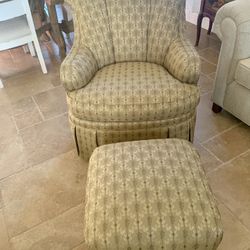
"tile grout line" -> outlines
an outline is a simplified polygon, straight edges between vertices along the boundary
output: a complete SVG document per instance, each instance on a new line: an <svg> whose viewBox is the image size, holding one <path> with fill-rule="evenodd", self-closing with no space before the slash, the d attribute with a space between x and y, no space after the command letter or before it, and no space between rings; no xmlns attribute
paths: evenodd
<svg viewBox="0 0 250 250"><path fill-rule="evenodd" d="M219 54L218 50L217 52L216 49L210 46L207 47L200 50L198 51L201 52L202 52L206 50L210 50L209 49L214 51L215 53Z"/></svg>
<svg viewBox="0 0 250 250"><path fill-rule="evenodd" d="M8 227L6 222L5 207L4 201L3 198L3 194L2 197L2 201L3 205L1 209L2 211L3 218L6 231L7 232L8 240L9 246L10 244L10 239L11 239ZM0 190L1 192L2 195L2 189ZM1 185L0 183L0 187L1 189Z"/></svg>
<svg viewBox="0 0 250 250"><path fill-rule="evenodd" d="M207 75L208 78L214 82L215 80L216 79L210 76L215 73L217 73L215 72L217 71L213 72Z"/></svg>
<svg viewBox="0 0 250 250"><path fill-rule="evenodd" d="M38 104L37 104L33 95L31 97L36 107L37 108L40 115L43 121L45 121L45 118L40 109Z"/></svg>
<svg viewBox="0 0 250 250"><path fill-rule="evenodd" d="M76 205L66 209L60 213L55 216L53 216L53 217L46 220L42 221L41 222L37 224L32 226L28 229L19 233L12 237L10 237L10 241L15 238L25 233L30 231L34 228L39 226L45 223L47 223L51 222L51 220L55 219L64 214L65 213L66 213L72 209L77 207L81 205L82 204L84 204L84 201L79 202L81 203L76 204Z"/></svg>
<svg viewBox="0 0 250 250"><path fill-rule="evenodd" d="M224 162L220 165L214 169L209 172L209 174L210 174L219 170L220 169L224 168L226 164L227 165L231 163L235 160L249 153L250 153L250 149L247 149L247 150L242 153L241 153L229 160L225 162Z"/></svg>
<svg viewBox="0 0 250 250"><path fill-rule="evenodd" d="M243 124L244 123L240 122L236 124L231 126L231 127L228 128L217 134L202 142L201 143L201 144L205 144L209 142L219 136L231 130L232 129L233 129ZM202 146L206 147L205 145Z"/></svg>
<svg viewBox="0 0 250 250"><path fill-rule="evenodd" d="M10 242L11 239L8 227L6 221L6 217L4 209L4 206L2 209L3 218L6 231L8 238L8 245L10 246L11 245Z"/></svg>
<svg viewBox="0 0 250 250"><path fill-rule="evenodd" d="M52 117L41 121L33 124L24 128L18 130L19 133L27 129L29 129L37 125L42 124L47 121L54 120L52 119L58 118L66 114L68 114L68 112L63 112L65 113L62 113L58 115Z"/></svg>
<svg viewBox="0 0 250 250"><path fill-rule="evenodd" d="M213 157L217 159L220 163L221 166L224 162L217 157L213 152L208 149L203 145L200 143L201 147L211 154ZM210 172L211 172L211 171L210 170Z"/></svg>
<svg viewBox="0 0 250 250"><path fill-rule="evenodd" d="M199 55L201 60L201 65L203 63L202 60L207 63L212 64L214 67L215 65L217 69L218 63L216 63L216 64L212 62L204 57ZM208 74L214 73L212 72Z"/></svg>
<svg viewBox="0 0 250 250"><path fill-rule="evenodd" d="M81 243L77 245L70 249L73 250L78 247L82 245L82 244L86 244L85 243L84 239L82 242L79 242Z"/></svg>
<svg viewBox="0 0 250 250"><path fill-rule="evenodd" d="M212 91L208 90L208 91L201 94L200 93L200 97L203 97L204 96L212 93Z"/></svg>
<svg viewBox="0 0 250 250"><path fill-rule="evenodd" d="M15 120L14 115L11 115L11 118L13 122L16 129L16 135L18 135L19 134L19 130L17 124Z"/></svg>
<svg viewBox="0 0 250 250"><path fill-rule="evenodd" d="M250 233L250 228L249 228L244 224L240 218L238 218L238 216L232 211L230 207L229 208L225 202L224 204L224 201L220 199L219 202L220 203L225 207L227 208L232 217L238 221L245 229L246 231Z"/></svg>
<svg viewBox="0 0 250 250"><path fill-rule="evenodd" d="M76 152L74 148L71 149L65 152L59 153L59 154L54 156L39 163L32 165L28 165L26 161L26 167L23 168L9 175L2 178L0 178L0 188L1 190L1 186L4 181L6 181L6 179L11 178L12 178L17 175L24 171L28 170L32 168L35 168L42 164L46 163L46 162L54 159L58 157L68 153L72 151L75 151Z"/></svg>

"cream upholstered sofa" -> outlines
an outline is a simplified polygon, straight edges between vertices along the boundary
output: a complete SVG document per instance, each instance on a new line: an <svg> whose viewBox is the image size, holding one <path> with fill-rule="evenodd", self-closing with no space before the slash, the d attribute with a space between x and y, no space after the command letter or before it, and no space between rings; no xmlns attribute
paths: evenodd
<svg viewBox="0 0 250 250"><path fill-rule="evenodd" d="M199 57L191 44L183 37L185 13L185 0L142 0L138 1L130 0L72 0L68 2L73 8L74 15L75 39L73 47L61 66L61 80L67 92L67 97L69 108L69 117L79 154L87 160L95 148L100 145L123 141L146 139L174 137L186 139L192 141L195 123L196 107L199 101L199 91L197 85L200 66Z"/></svg>
<svg viewBox="0 0 250 250"><path fill-rule="evenodd" d="M215 81L213 97L213 110L216 112L220 112L222 108L226 110L250 126L250 0L237 0L223 6L218 12L215 20L214 29L215 32L222 41L222 45L219 59Z"/></svg>

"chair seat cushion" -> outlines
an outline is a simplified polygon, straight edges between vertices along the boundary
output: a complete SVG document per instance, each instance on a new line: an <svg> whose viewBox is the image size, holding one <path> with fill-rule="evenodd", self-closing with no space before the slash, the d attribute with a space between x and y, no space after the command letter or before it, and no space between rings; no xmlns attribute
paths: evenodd
<svg viewBox="0 0 250 250"><path fill-rule="evenodd" d="M172 139L162 139L119 143L102 146L96 149L91 157L88 172L86 196L85 221L85 239L89 249L123 249L140 250L153 249L157 250L164 249L184 249L188 250L201 249L211 250L216 249L222 239L222 231L220 223L220 216L200 163L200 159L192 144L184 140Z"/></svg>
<svg viewBox="0 0 250 250"><path fill-rule="evenodd" d="M142 62L127 62L109 65L98 71L92 80L84 88L68 93L68 99L70 110L75 117L89 121L104 122L122 122L131 121L129 122L164 120L179 117L188 113L194 113L199 100L199 91L196 85L182 83L170 75L165 68L157 64Z"/></svg>
<svg viewBox="0 0 250 250"><path fill-rule="evenodd" d="M250 90L250 58L242 60L240 60L237 67L235 77L236 82L248 89Z"/></svg>

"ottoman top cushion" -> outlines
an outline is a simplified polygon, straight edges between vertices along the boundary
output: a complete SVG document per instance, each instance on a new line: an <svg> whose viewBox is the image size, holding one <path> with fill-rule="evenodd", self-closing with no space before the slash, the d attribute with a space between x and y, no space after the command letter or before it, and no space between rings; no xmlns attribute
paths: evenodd
<svg viewBox="0 0 250 250"><path fill-rule="evenodd" d="M200 157L190 142L174 139L161 139L153 140L119 143L102 146L95 150L90 160L86 197L85 222L85 231L86 243L89 249L188 249L216 249L221 240L222 232L220 225L220 216L200 163Z"/></svg>

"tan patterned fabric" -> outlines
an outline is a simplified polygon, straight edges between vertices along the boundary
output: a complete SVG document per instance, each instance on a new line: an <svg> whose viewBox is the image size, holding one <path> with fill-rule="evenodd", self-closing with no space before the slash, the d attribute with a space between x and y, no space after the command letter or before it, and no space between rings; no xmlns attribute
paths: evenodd
<svg viewBox="0 0 250 250"><path fill-rule="evenodd" d="M213 196L210 190L203 171L200 165L200 159L196 151L188 141L174 139L154 140L129 142L107 145L97 148L91 158L88 173L85 215L85 238L88 249L109 250L126 249L135 250L158 249L215 250L222 239L222 232L219 213Z"/></svg>
<svg viewBox="0 0 250 250"><path fill-rule="evenodd" d="M199 91L196 85L182 84L171 75L161 66L152 63L136 62L129 62L127 63L119 63L108 66L101 69L97 73L87 86L79 90L68 93L68 100L71 113L76 117L87 121L112 122L133 122L154 121L177 117L195 110L199 100Z"/></svg>
<svg viewBox="0 0 250 250"><path fill-rule="evenodd" d="M70 0L74 12L75 38L73 48L63 63L61 69L61 80L67 92L71 123L79 153L83 158L88 159L95 146L98 146L105 142L111 143L127 139L132 140L140 139L178 137L192 141L195 121L196 106L199 100L198 88L196 84L199 76L199 58L197 53L183 38L185 4L184 0L86 0ZM105 123L110 128L103 128ZM148 128L148 123L155 128Z"/></svg>
<svg viewBox="0 0 250 250"><path fill-rule="evenodd" d="M69 91L76 90L81 88L88 84L89 82L98 70L98 66L96 61L90 50L86 48L77 48L72 50L72 51L63 62L61 66L60 76L62 84L63 84L65 88Z"/></svg>
<svg viewBox="0 0 250 250"><path fill-rule="evenodd" d="M136 122L90 122L86 121L76 118L70 114L70 122L72 129L74 133L75 140L79 155L87 161L96 147L106 144L111 144L111 143L127 141L140 140L146 139L169 138L179 138L191 141L194 135L195 119L195 114L191 113L192 114L186 114L180 117L176 118L158 121Z"/></svg>
<svg viewBox="0 0 250 250"><path fill-rule="evenodd" d="M200 69L199 59L196 55L195 50L193 46L190 42L183 39L176 39L170 46L167 55L165 59L164 65L173 76L177 79L184 83L193 83L198 81Z"/></svg>
<svg viewBox="0 0 250 250"><path fill-rule="evenodd" d="M194 62L187 67L183 68L178 68L177 77L184 70L188 77L195 72L193 67L199 68L198 55L196 51L188 47L183 39L183 35L185 4L185 0L140 0L136 1L132 0L94 0L68 0L74 10L74 22L76 37L73 47L86 47L91 51L99 68L116 62L133 61L146 61L162 65L166 65L166 58L171 45L175 48L175 40L181 40L186 49L179 48L182 50L181 55L186 59ZM81 68L69 68L63 67L63 71L67 72L61 75L65 84L68 80L63 78L68 74L72 74L72 70L74 71L81 70ZM196 83L199 73L197 71L196 74L192 83ZM72 88L68 88L66 83L65 88L72 91ZM171 60L167 63L171 64ZM73 48L73 55L75 51Z"/></svg>

